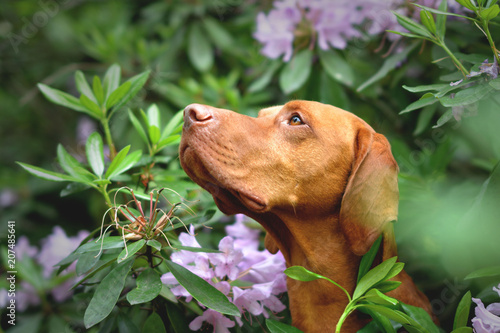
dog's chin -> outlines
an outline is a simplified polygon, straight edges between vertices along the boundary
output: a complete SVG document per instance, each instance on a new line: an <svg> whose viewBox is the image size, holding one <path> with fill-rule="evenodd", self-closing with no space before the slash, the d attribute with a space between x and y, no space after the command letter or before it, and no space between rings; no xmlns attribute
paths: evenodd
<svg viewBox="0 0 500 333"><path fill-rule="evenodd" d="M268 206L265 200L256 195L236 186L226 186L223 181L219 181L209 169L203 164L203 160L198 157L197 154L186 146L181 151L180 158L182 167L190 178L213 196L215 202L218 207L224 214L231 215L241 213L245 214L252 213L263 213L268 210Z"/></svg>

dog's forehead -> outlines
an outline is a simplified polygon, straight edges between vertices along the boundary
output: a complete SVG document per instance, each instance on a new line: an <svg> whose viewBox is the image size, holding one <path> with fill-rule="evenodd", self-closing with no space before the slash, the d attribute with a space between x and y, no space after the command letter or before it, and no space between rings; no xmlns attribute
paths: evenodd
<svg viewBox="0 0 500 333"><path fill-rule="evenodd" d="M258 112L258 117L270 117L277 116L282 110L291 111L296 111L303 114L307 114L309 117L321 119L330 118L335 118L338 122L339 118L344 118L344 120L348 120L352 117L351 113L330 105L325 104L318 102L300 100L296 100L287 103L283 105L274 106L262 109Z"/></svg>

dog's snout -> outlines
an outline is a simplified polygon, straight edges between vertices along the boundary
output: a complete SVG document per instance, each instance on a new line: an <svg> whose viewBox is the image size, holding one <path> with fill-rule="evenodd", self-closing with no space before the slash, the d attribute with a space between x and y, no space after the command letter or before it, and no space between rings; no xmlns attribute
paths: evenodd
<svg viewBox="0 0 500 333"><path fill-rule="evenodd" d="M212 119L212 113L209 107L199 104L189 104L184 110L184 122L189 125L193 123L200 123L205 122L211 119Z"/></svg>

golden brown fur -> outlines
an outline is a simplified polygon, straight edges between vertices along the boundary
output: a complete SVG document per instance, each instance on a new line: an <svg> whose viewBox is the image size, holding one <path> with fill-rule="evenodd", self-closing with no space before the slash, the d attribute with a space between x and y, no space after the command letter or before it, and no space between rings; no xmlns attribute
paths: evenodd
<svg viewBox="0 0 500 333"><path fill-rule="evenodd" d="M261 110L257 119L230 111L197 104L185 108L185 122L180 150L181 165L193 180L212 194L217 205L226 214L243 213L257 220L267 231L265 245L272 253L281 250L288 266L299 265L330 278L352 293L355 287L360 258L380 235L385 234L380 260L395 256L396 249L391 222L397 219L398 196L397 175L398 167L391 153L388 141L357 116L332 106L310 101L293 101L283 105ZM347 303L347 298L338 288L325 281L301 282L289 279L288 286L293 325L307 332L332 332ZM406 303L422 307L430 312L429 301L416 287L410 277L404 271L395 278L404 282L391 295ZM343 332L354 332L365 324L367 319L354 313L343 326ZM303 124L293 125L299 116Z"/></svg>

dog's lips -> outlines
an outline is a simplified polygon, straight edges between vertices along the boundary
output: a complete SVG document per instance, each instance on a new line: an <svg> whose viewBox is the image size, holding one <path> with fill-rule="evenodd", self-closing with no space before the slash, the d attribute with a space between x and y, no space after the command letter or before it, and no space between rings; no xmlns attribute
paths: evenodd
<svg viewBox="0 0 500 333"><path fill-rule="evenodd" d="M267 206L265 202L259 197L253 194L251 194L239 191L235 191L235 195L240 201L241 202L251 210L256 212L260 212L265 211Z"/></svg>

